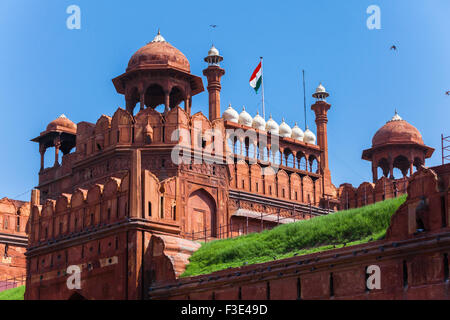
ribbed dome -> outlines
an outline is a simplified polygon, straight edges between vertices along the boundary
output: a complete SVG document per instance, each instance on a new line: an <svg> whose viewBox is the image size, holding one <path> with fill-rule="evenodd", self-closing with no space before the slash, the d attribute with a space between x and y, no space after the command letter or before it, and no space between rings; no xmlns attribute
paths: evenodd
<svg viewBox="0 0 450 320"><path fill-rule="evenodd" d="M265 131L266 127L266 123L264 119L259 115L259 112L257 112L257 115L253 118L252 127L259 130Z"/></svg>
<svg viewBox="0 0 450 320"><path fill-rule="evenodd" d="M272 116L270 116L270 117L266 124L266 131L272 134L278 134L279 132L279 127L277 123L272 119Z"/></svg>
<svg viewBox="0 0 450 320"><path fill-rule="evenodd" d="M302 129L298 127L297 123L294 124L296 125L292 128L292 132L291 137L292 138L299 141L303 141L304 135L304 133Z"/></svg>
<svg viewBox="0 0 450 320"><path fill-rule="evenodd" d="M310 128L307 128L304 133L304 136L303 141L306 143L311 144L315 144L316 142L316 137L313 132L308 129Z"/></svg>
<svg viewBox="0 0 450 320"><path fill-rule="evenodd" d="M238 123L239 119L239 115L237 111L232 108L230 104L226 110L222 113L223 120L232 122L237 123Z"/></svg>
<svg viewBox="0 0 450 320"><path fill-rule="evenodd" d="M414 143L424 145L424 143L420 132L413 126L404 120L396 113L393 118L377 131L372 140L372 147L374 147L389 144L407 144Z"/></svg>
<svg viewBox="0 0 450 320"><path fill-rule="evenodd" d="M279 127L279 135L282 137L291 137L292 131L292 130L288 124L283 119L282 122Z"/></svg>
<svg viewBox="0 0 450 320"><path fill-rule="evenodd" d="M239 124L244 125L249 127L253 127L252 126L253 119L250 114L245 111L245 107L243 107L243 109L239 116Z"/></svg>
<svg viewBox="0 0 450 320"><path fill-rule="evenodd" d="M189 62L182 52L170 44L161 36L159 31L158 34L154 39L154 40L138 50L131 58L128 65L127 72L137 69L151 67L165 66L169 65L190 73L190 66Z"/></svg>
<svg viewBox="0 0 450 320"><path fill-rule="evenodd" d="M61 116L49 123L46 129L48 131L67 131L72 133L77 131L77 125L70 120L63 114Z"/></svg>

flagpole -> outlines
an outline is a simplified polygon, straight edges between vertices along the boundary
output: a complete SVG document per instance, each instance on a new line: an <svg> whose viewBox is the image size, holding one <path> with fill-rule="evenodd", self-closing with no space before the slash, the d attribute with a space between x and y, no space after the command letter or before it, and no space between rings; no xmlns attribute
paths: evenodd
<svg viewBox="0 0 450 320"><path fill-rule="evenodd" d="M265 116L265 111L264 94L264 83L263 66L263 57L260 57L261 61L261 74L262 78L261 82L262 88L262 111L264 120L266 119Z"/></svg>
<svg viewBox="0 0 450 320"><path fill-rule="evenodd" d="M306 99L305 82L305 72L306 71L302 70L303 76L303 85L304 101L304 109L305 125L305 131L307 128L307 120L306 115L307 117L306 110Z"/></svg>

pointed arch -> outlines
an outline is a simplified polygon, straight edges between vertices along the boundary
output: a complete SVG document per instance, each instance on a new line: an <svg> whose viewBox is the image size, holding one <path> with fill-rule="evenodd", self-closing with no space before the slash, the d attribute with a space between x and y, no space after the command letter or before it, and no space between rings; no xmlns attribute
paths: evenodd
<svg viewBox="0 0 450 320"><path fill-rule="evenodd" d="M197 239L202 239L204 236L209 237L217 237L217 206L214 197L207 191L203 188L200 188L190 193L187 203L187 232L193 235L194 240Z"/></svg>

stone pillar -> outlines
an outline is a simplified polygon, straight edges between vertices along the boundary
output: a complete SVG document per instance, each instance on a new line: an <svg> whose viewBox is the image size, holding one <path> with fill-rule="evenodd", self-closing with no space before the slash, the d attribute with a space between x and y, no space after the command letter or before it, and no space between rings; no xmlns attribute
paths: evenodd
<svg viewBox="0 0 450 320"><path fill-rule="evenodd" d="M168 91L163 94L165 94L165 98L164 102L165 108L164 113L167 113L169 111L170 105L170 94Z"/></svg>
<svg viewBox="0 0 450 320"><path fill-rule="evenodd" d="M142 92L140 96L140 110L144 110L145 108L145 92Z"/></svg>
<svg viewBox="0 0 450 320"><path fill-rule="evenodd" d="M373 179L373 183L377 183L376 182L378 179L378 173L377 169L378 169L376 165L373 162L372 164L372 169Z"/></svg>
<svg viewBox="0 0 450 320"><path fill-rule="evenodd" d="M184 102L185 104L185 111L190 117L191 113L191 99L190 95L187 95Z"/></svg>
<svg viewBox="0 0 450 320"><path fill-rule="evenodd" d="M45 149L44 145L40 145L39 151L40 153L41 158L40 165L40 171L43 171L44 169L44 163L46 148Z"/></svg>
<svg viewBox="0 0 450 320"><path fill-rule="evenodd" d="M395 178L394 177L393 172L393 163L391 160L389 163L389 174L391 179Z"/></svg>
<svg viewBox="0 0 450 320"><path fill-rule="evenodd" d="M220 97L221 85L220 81L222 76L225 74L225 70L216 65L209 65L204 71L203 69L203 74L207 77L208 83L207 89L209 94L209 120L212 121L216 119L220 118Z"/></svg>
<svg viewBox="0 0 450 320"><path fill-rule="evenodd" d="M410 162L410 176L412 176L414 172L414 166L413 162Z"/></svg>
<svg viewBox="0 0 450 320"><path fill-rule="evenodd" d="M61 142L59 137L57 138L56 138L54 142L55 148L55 160L54 165L55 167L59 166L59 153L61 145Z"/></svg>

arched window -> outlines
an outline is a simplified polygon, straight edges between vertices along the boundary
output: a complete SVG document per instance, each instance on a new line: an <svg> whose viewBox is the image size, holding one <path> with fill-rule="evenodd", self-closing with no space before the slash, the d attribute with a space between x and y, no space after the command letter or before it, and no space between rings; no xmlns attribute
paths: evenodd
<svg viewBox="0 0 450 320"><path fill-rule="evenodd" d="M313 156L311 157L310 158L310 172L317 173L318 173L318 163L317 159Z"/></svg>

